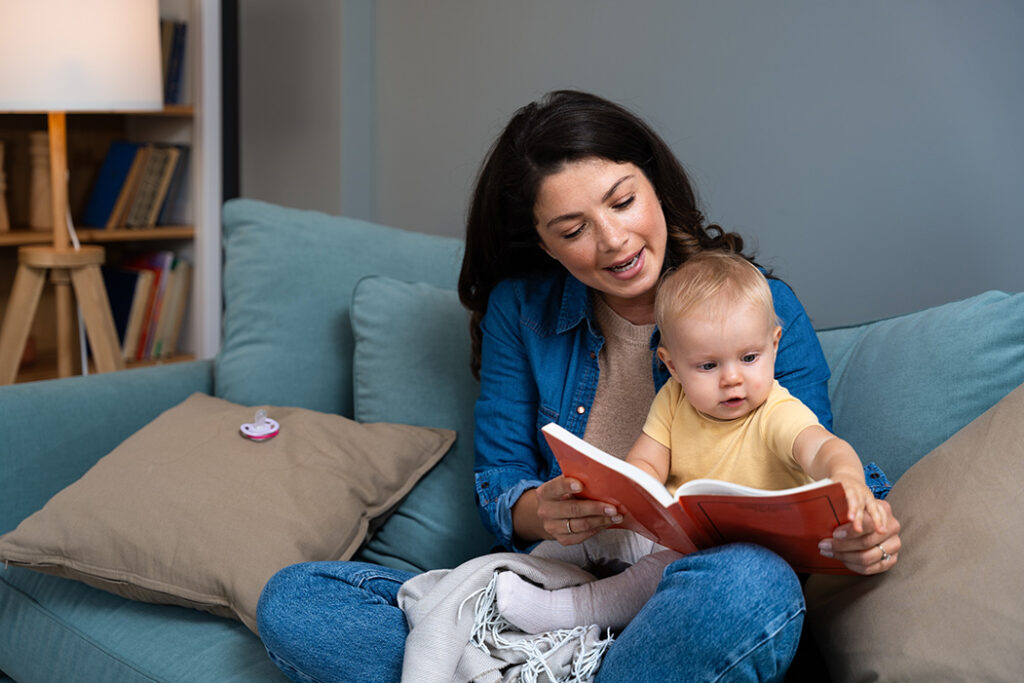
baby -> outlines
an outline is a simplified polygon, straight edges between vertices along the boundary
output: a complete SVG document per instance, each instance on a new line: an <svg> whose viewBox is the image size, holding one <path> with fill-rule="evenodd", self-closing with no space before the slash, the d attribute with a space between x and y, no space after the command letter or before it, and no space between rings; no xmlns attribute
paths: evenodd
<svg viewBox="0 0 1024 683"><path fill-rule="evenodd" d="M821 426L813 412L774 380L774 363L781 334L768 282L759 269L737 253L706 251L690 257L682 266L666 275L659 287L655 307L661 342L657 354L672 376L655 397L642 432L625 459L656 477L672 492L684 482L698 478L713 478L764 489L786 489L827 477L842 483L854 529L860 533L867 514L879 530L885 530L886 514L865 483L862 464L851 446ZM584 558L611 554L633 566L609 578L549 592L508 571L499 575L496 590L499 610L514 626L531 633L594 623L617 630L623 628L654 593L664 567L681 555L627 532L609 529L576 546L562 546L552 541L540 543L533 553L580 564Z"/></svg>

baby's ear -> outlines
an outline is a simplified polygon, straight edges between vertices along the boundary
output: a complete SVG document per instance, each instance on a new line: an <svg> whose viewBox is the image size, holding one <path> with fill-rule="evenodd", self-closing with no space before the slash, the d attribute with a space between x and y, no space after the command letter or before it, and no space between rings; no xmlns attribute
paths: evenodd
<svg viewBox="0 0 1024 683"><path fill-rule="evenodd" d="M773 347L775 351L777 351L781 336L782 330L781 326L776 325L773 332Z"/></svg>
<svg viewBox="0 0 1024 683"><path fill-rule="evenodd" d="M674 376L676 375L676 371L671 359L670 353L668 351L664 346L658 346L657 353L659 359L668 369L670 373Z"/></svg>

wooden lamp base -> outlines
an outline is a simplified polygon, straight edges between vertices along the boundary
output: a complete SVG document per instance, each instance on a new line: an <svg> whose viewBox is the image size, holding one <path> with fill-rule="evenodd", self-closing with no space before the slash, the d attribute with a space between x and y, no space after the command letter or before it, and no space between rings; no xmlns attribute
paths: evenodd
<svg viewBox="0 0 1024 683"><path fill-rule="evenodd" d="M19 248L19 265L0 333L0 385L13 383L16 378L20 361L48 273L56 287L57 321L58 375L63 378L72 374L73 352L73 333L72 289L80 307L97 371L104 372L123 369L124 364L111 311L100 268L105 256L103 246L84 245L78 250L62 249L52 246L32 245Z"/></svg>

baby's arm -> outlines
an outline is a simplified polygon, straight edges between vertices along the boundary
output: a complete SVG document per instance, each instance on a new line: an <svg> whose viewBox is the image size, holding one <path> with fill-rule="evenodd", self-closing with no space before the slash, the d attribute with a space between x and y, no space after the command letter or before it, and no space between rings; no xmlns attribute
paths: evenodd
<svg viewBox="0 0 1024 683"><path fill-rule="evenodd" d="M850 444L832 434L818 424L802 430L793 444L793 455L799 465L815 480L827 477L843 484L849 508L849 518L858 534L863 531L863 516L867 512L879 531L886 531L886 514L865 483L862 463Z"/></svg>
<svg viewBox="0 0 1024 683"><path fill-rule="evenodd" d="M626 461L642 469L650 474L663 484L668 480L670 457L669 449L645 433L642 433L631 448L626 457Z"/></svg>

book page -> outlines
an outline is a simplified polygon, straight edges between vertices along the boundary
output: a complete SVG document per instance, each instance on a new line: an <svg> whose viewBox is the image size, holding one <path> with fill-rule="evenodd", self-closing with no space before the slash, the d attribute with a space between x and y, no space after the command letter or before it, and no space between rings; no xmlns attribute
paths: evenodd
<svg viewBox="0 0 1024 683"><path fill-rule="evenodd" d="M688 481L679 487L676 491L677 498L687 495L728 495L751 496L775 496L799 493L806 490L811 490L825 487L832 483L831 479L825 478L802 486L781 490L767 490L715 479L696 479Z"/></svg>

